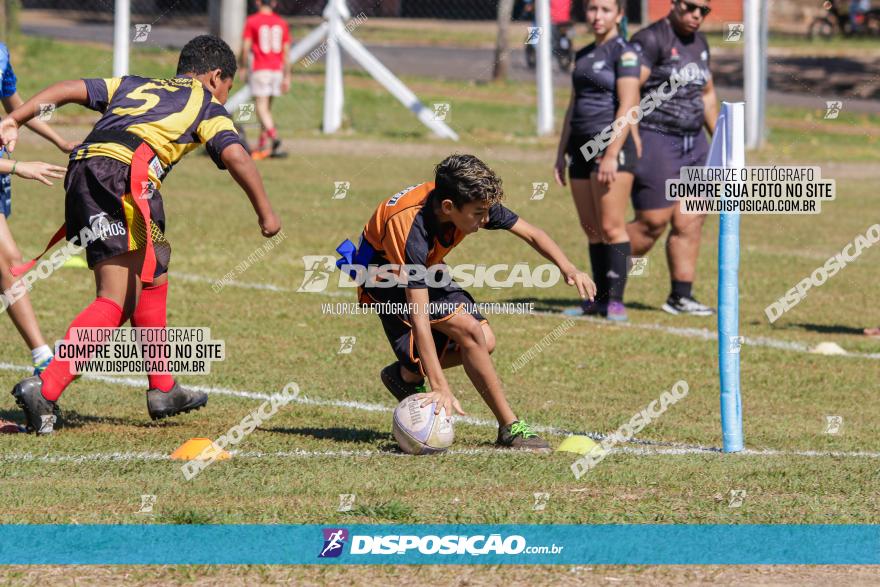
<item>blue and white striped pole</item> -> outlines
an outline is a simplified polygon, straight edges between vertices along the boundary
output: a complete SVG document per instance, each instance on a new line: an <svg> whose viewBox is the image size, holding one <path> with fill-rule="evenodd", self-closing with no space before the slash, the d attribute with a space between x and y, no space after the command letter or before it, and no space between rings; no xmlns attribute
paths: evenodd
<svg viewBox="0 0 880 587"><path fill-rule="evenodd" d="M739 308L738 303L738 275L740 244L739 239L740 213L721 213L720 221L719 244L718 323L719 364L720 376L720 405L724 452L738 452L744 449L740 388L740 339L738 331ZM745 164L744 103L731 103L723 102L706 165L715 167L742 168Z"/></svg>

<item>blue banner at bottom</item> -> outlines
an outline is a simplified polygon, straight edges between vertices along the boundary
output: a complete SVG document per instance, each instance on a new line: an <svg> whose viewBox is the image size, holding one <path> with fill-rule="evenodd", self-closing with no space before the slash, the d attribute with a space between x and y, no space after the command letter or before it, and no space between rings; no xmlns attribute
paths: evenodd
<svg viewBox="0 0 880 587"><path fill-rule="evenodd" d="M336 526L308 525L1 525L0 530L0 564L548 564L880 564L880 526L874 525L358 525Z"/></svg>

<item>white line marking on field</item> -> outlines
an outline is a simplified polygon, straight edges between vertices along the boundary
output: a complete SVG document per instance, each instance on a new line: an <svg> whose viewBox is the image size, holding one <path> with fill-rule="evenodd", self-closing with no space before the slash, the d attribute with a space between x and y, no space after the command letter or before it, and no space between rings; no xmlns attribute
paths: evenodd
<svg viewBox="0 0 880 587"><path fill-rule="evenodd" d="M62 463L156 461L171 461L170 455L156 452L98 452L78 455L55 455L24 453L0 454L0 462L22 463L35 462L55 464ZM362 450L298 450L265 452L259 451L229 451L234 458L253 459L273 458L282 459L381 457L414 458L414 456L394 451ZM850 453L842 452L755 450L745 450L735 456L759 456L858 457L880 459L880 452L858 452ZM615 447L610 450L610 454L624 454L646 456L677 456L713 452L720 455L721 452L692 448L636 447ZM443 454L457 456L475 456L480 455L505 456L546 456L536 453L504 449L486 448L473 448L471 449L450 449ZM443 455L436 455L431 458L442 458Z"/></svg>
<svg viewBox="0 0 880 587"><path fill-rule="evenodd" d="M565 316L557 312L537 311L530 315L548 317L557 317L571 318L608 326L630 328L663 332L677 336L689 338L697 338L705 340L717 340L717 332L704 328L675 327L654 323L639 323L627 322L611 324L604 319L588 316ZM750 346L772 348L808 354L812 354L808 344L799 342L757 336L755 337L744 337L743 345ZM295 291L271 284L231 282L228 286L280 292ZM213 283L217 281L210 278L193 274L172 272L171 276L194 282ZM880 360L880 353L870 353L852 352L848 351L840 355L822 355ZM353 297L349 292L338 291L315 292L310 295L320 295L334 297Z"/></svg>
<svg viewBox="0 0 880 587"><path fill-rule="evenodd" d="M293 291L288 288L271 284L255 283L232 281L222 283L224 287L234 287L246 289L264 290L278 292L284 292ZM209 277L185 273L169 272L169 276L175 279L186 281L210 284L218 283L219 279L213 279Z"/></svg>
<svg viewBox="0 0 880 587"><path fill-rule="evenodd" d="M677 455L692 454L721 453L721 448L644 439L632 438L629 442L640 446L632 447L620 447L612 449L621 452L635 454ZM748 449L736 454L743 455L772 456L837 457L855 457L880 458L880 452L810 451L799 450L791 451L771 449ZM385 405L347 400L327 400L305 397L300 394L292 403L322 407L346 408L363 411L392 413L393 408ZM216 387L186 385L190 389L203 391L209 394L225 395L247 399L264 401L272 398L273 394ZM84 378L133 387L144 388L147 381L143 379L91 374L86 374ZM534 425L535 430L542 433L563 436L574 434L585 435L598 442L606 436L598 432L575 432L550 426ZM456 417L454 422L483 427L497 428L497 422L471 417ZM31 372L33 368L0 362L0 370ZM499 452L495 449L463 449L448 451L454 454L477 454L482 450L489 452ZM106 453L112 455L145 455L142 460L156 460L158 453ZM388 454L375 451L362 451L364 455L379 454ZM325 454L334 454L340 451L325 451ZM104 460L114 460L110 455ZM0 454L0 461L6 458ZM320 456L318 451L313 456Z"/></svg>
<svg viewBox="0 0 880 587"><path fill-rule="evenodd" d="M717 340L717 332L706 328L675 327L653 323L618 322L612 325L605 319L589 316L566 316L556 312L536 311L533 315L570 318L613 327L632 328L643 330L659 331L678 336L708 340ZM743 345L778 349L822 356L835 356L870 359L876 360L880 358L880 353L872 353L848 352L838 355L817 355L811 352L808 344L799 342L782 340L765 337L744 337Z"/></svg>
<svg viewBox="0 0 880 587"><path fill-rule="evenodd" d="M272 284L232 281L224 282L223 287L233 287L237 288L277 292L281 293L294 292L297 290ZM217 283L218 279L213 279L209 277L193 274L173 271L168 274L172 278L191 282L213 284ZM353 287L351 292L339 291L309 292L314 294L335 297L348 297L355 298L355 290Z"/></svg>

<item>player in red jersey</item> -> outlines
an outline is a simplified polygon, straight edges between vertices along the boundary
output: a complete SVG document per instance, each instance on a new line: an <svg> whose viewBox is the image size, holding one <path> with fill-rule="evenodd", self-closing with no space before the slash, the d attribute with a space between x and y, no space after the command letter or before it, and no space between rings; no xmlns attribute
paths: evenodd
<svg viewBox="0 0 880 587"><path fill-rule="evenodd" d="M290 33L287 23L274 11L277 4L277 0L256 0L257 12L248 17L244 28L242 48L240 59L242 72L246 73L250 88L255 101L255 109L262 129L257 147L252 153L253 159L261 159L271 156L283 156L279 149L281 144L271 112L272 99L288 92L291 81L291 74L289 65Z"/></svg>

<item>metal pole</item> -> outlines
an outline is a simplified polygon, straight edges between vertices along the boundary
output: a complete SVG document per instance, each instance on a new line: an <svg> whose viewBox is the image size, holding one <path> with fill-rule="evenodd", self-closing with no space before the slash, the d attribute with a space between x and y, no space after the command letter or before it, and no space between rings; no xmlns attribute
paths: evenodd
<svg viewBox="0 0 880 587"><path fill-rule="evenodd" d="M740 384L741 339L738 333L739 315L738 296L738 274L740 251L740 212L722 213L720 218L718 263L719 267L718 298L718 349L719 355L720 401L723 447L723 452L738 452L744 449ZM707 166L739 169L745 167L744 128L744 103L729 103L723 102L707 162Z"/></svg>
<svg viewBox="0 0 880 587"><path fill-rule="evenodd" d="M114 17L114 40L113 73L113 77L121 77L129 74L130 22L130 0L115 0Z"/></svg>
<svg viewBox="0 0 880 587"><path fill-rule="evenodd" d="M439 120L430 109L426 108L412 91L406 86L347 31L343 30L340 35L339 41L344 50L375 79L389 91L395 98L416 115L421 122L439 136L458 141L459 137L443 120Z"/></svg>
<svg viewBox="0 0 880 587"><path fill-rule="evenodd" d="M245 20L247 13L247 0L220 0L220 36L230 47L236 56L241 52L242 36Z"/></svg>
<svg viewBox="0 0 880 587"><path fill-rule="evenodd" d="M744 86L746 126L746 147L750 150L760 148L765 141L765 116L767 81L767 4L766 0L744 0Z"/></svg>
<svg viewBox="0 0 880 587"><path fill-rule="evenodd" d="M325 77L325 85L323 119L323 133L328 134L336 132L341 126L343 117L344 101L343 76L339 38L343 31L342 16L338 0L330 0L327 7L328 31L326 40Z"/></svg>
<svg viewBox="0 0 880 587"><path fill-rule="evenodd" d="M538 102L537 115L537 134L542 137L554 133L552 71L551 54L552 32L550 16L550 0L536 0L535 5L537 26L540 32L536 53L537 61L536 65Z"/></svg>

